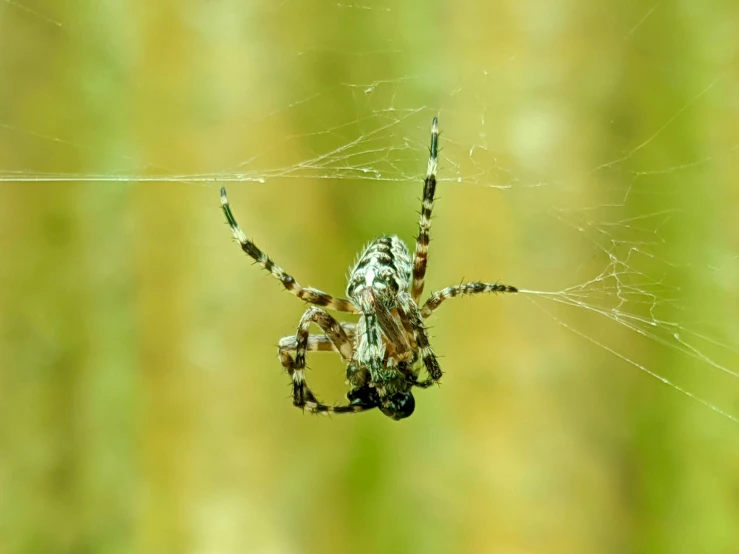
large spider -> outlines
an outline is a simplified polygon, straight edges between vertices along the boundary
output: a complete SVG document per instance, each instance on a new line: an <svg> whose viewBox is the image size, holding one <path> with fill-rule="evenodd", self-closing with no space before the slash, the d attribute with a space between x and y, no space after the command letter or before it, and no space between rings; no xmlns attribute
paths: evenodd
<svg viewBox="0 0 739 554"><path fill-rule="evenodd" d="M434 197L438 164L438 121L435 117L432 122L430 152L424 187L418 234L413 264L407 246L395 235L378 237L365 248L350 273L346 292L348 299L335 298L317 289L301 286L248 239L237 223L230 209L225 188L220 189L222 207L233 234L244 252L282 283L287 290L311 305L299 321L296 335L283 338L279 343L279 360L292 378L294 406L311 412L354 413L377 407L386 415L398 421L409 416L414 412L415 401L411 391L413 387L425 388L438 381L443 374L430 344L424 322L444 301L455 296L494 292L517 292L516 287L495 283L473 282L445 288L432 294L421 307L419 301L423 291L428 255L430 221ZM337 351L347 363L346 374L351 389L347 395L348 404L336 406L320 403L307 385L305 378L306 351ZM318 306L359 315L358 323L340 323L325 310ZM324 334L308 334L311 323L317 324ZM419 380L420 359L429 376L423 380Z"/></svg>

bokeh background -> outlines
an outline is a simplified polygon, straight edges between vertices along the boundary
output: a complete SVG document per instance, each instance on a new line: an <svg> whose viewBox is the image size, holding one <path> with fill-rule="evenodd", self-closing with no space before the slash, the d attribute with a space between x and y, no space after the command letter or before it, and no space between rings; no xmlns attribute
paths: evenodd
<svg viewBox="0 0 739 554"><path fill-rule="evenodd" d="M197 0L152 2L8 0L0 4L0 551L4 553L459 553L650 553L739 552L739 422L737 318L739 183L739 6L729 1L354 2ZM397 424L376 413L330 418L305 416L290 405L288 381L275 357L278 338L293 332L304 307L239 253L219 211L218 187L226 182L234 211L248 234L299 281L340 295L348 266L366 241L393 231L413 241L431 118L439 114L442 130L441 186L433 225L428 289L475 279L506 282L538 293L451 301L429 324L445 371L443 386L418 393L414 417ZM339 356L321 353L309 359L312 387L327 401L340 402L345 387Z"/></svg>

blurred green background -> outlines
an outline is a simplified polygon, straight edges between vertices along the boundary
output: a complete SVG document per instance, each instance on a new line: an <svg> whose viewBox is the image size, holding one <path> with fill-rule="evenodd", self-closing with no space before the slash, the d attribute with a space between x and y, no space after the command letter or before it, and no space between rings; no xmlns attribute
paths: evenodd
<svg viewBox="0 0 739 554"><path fill-rule="evenodd" d="M739 553L739 422L738 337L739 7L730 1L571 2L258 2L223 0L120 2L5 0L0 12L0 553L313 553L354 552ZM442 130L441 182L435 214L427 291L465 280L494 280L547 293L451 300L429 323L445 373L443 386L418 393L414 417L397 424L376 413L330 418L304 416L290 405L288 381L275 357L278 338L293 332L304 307L249 261L232 242L219 208L218 187L227 183L234 212L249 236L301 282L339 295L356 252L375 235L394 232L413 241L432 116L439 114ZM339 356L323 353L309 358L312 388L327 401L340 401L345 387ZM648 375L672 381L687 395Z"/></svg>

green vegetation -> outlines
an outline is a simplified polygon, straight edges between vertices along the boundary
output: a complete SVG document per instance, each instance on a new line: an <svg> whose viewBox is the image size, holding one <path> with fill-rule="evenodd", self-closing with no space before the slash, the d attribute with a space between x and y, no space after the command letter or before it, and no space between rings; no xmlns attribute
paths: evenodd
<svg viewBox="0 0 739 554"><path fill-rule="evenodd" d="M465 552L618 553L739 552L739 424L640 371L640 366L739 418L739 380L720 369L737 370L737 218L739 9L729 2L567 3L273 2L34 3L0 2L0 305L0 553L456 553ZM329 418L303 416L290 406L288 382L275 355L278 338L293 332L304 307L240 254L222 217L217 182L196 176L243 175L245 182L228 182L231 204L248 236L302 283L341 294L347 269L362 246L377 234L395 233L412 242L427 159L428 127L438 113L442 130L439 199L433 220L427 290L481 278L539 291L572 290L561 296L507 295L450 301L430 323L444 373L443 386L416 393L415 415L399 424L375 413ZM311 387L326 400L338 401L345 391L339 356L319 353L308 358Z"/></svg>

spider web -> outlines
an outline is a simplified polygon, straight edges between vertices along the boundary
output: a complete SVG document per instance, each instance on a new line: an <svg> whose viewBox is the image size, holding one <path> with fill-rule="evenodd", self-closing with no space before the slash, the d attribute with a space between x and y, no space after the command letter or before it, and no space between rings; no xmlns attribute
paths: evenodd
<svg viewBox="0 0 739 554"><path fill-rule="evenodd" d="M598 45L603 60L584 55L561 39L550 39L560 48L548 54L546 39L570 27L552 14L538 18L510 9L506 18L518 22L518 38L503 37L497 49L469 59L440 45L425 51L422 32L403 42L394 30L385 37L353 37L338 45L336 35L316 36L316 23L334 18L375 29L412 16L408 7L335 3L312 15L292 2L250 11L233 3L204 3L179 16L187 23L173 29L198 43L193 47L180 45L173 58L193 56L189 68L156 72L146 68L146 52L137 40L151 26L163 25L141 14L141 26L116 22L118 16L137 17L100 3L88 20L71 18L49 4L5 0L0 6L0 26L15 49L3 55L3 106L31 92L44 113L34 116L18 108L0 110L0 181L8 183L182 183L181 194L205 192L215 200L221 184L235 183L233 202L257 185L281 189L305 182L367 188L381 182L397 185L400 194L385 188L407 207L412 204L425 163L430 119L438 113L442 129L441 192L447 206L454 197L487 198L496 217L505 217L516 234L517 251L501 280L521 287L520 301L533 309L508 326L543 313L555 329L573 337L572 362L586 345L594 346L613 366L634 369L738 424L739 353L732 309L739 260L722 228L733 215L726 210L737 173L739 138L717 124L736 116L737 73L711 46L665 59L664 33L681 9L665 2L604 15L616 20ZM57 87L42 91L43 80L59 76L38 62L54 47L73 57L78 72L55 81ZM288 36L283 29L253 33L256 21L275 22L287 14L309 18L308 30ZM132 131L119 110L132 97L147 105ZM643 82L623 74L620 66L630 55L642 60ZM658 93L691 70L698 75L681 81L680 91L661 104ZM652 362L655 351L668 351L675 368ZM91 100L83 121L69 104ZM595 15L583 9L571 18L582 23ZM268 43L273 67L259 65ZM451 25L444 33L463 38L464 31ZM581 32L580 46L596 37ZM721 18L710 10L695 17ZM506 238L495 238L498 248L505 248ZM715 222L703 214L717 209Z"/></svg>

